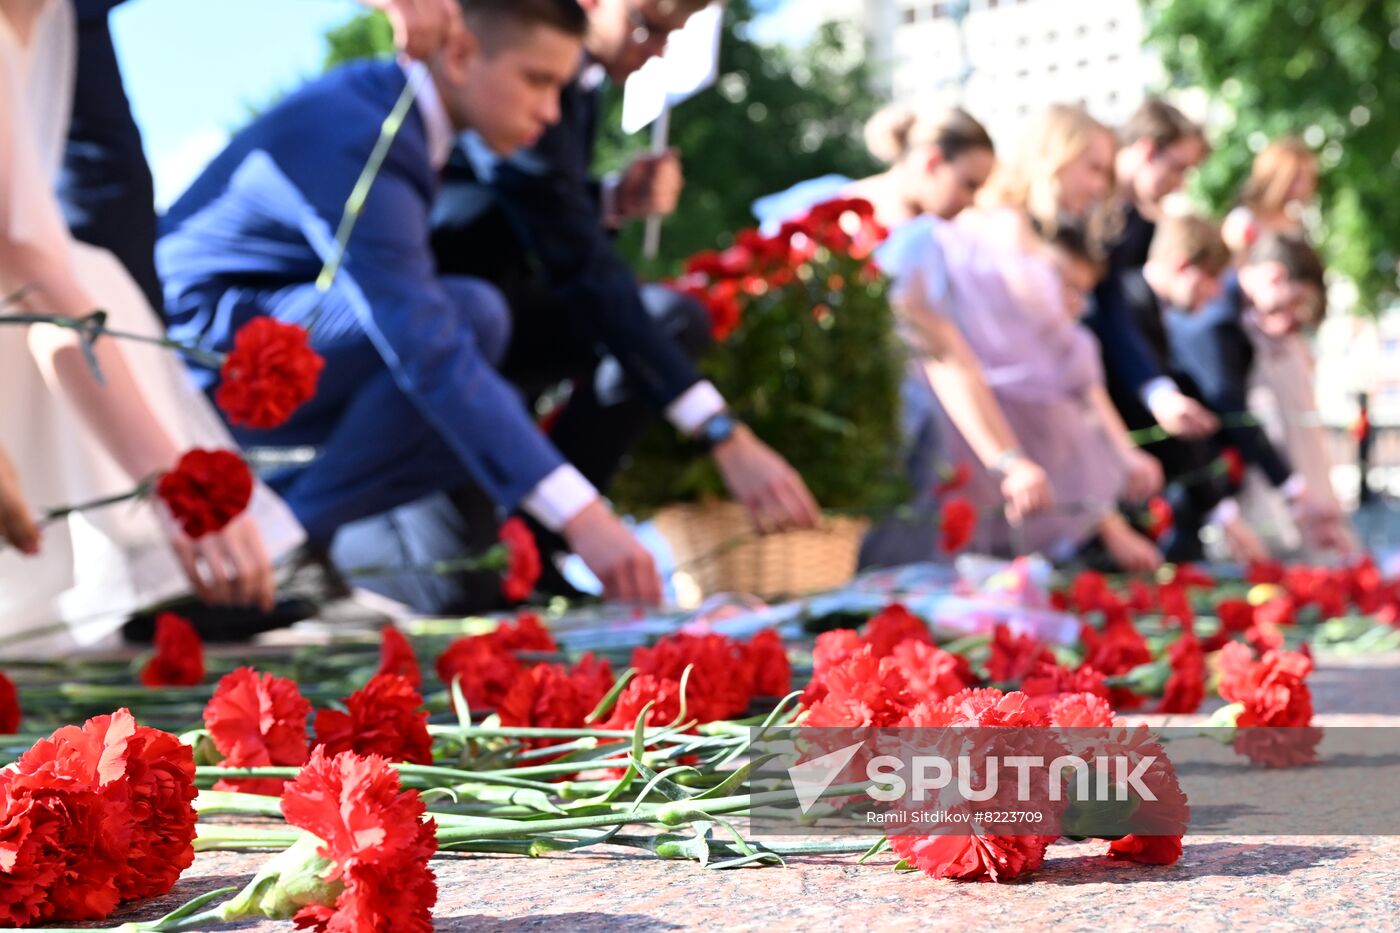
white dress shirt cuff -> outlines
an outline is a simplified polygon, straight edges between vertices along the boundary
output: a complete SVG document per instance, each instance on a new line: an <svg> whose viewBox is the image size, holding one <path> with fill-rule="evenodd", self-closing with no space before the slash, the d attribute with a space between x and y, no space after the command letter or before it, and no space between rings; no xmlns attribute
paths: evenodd
<svg viewBox="0 0 1400 933"><path fill-rule="evenodd" d="M1210 514L1208 524L1223 527L1231 525L1241 518L1241 510L1236 498L1227 498L1218 504Z"/></svg>
<svg viewBox="0 0 1400 933"><path fill-rule="evenodd" d="M1279 488L1285 499L1291 502L1297 499L1307 491L1307 483L1305 478L1302 474L1295 473L1288 478Z"/></svg>
<svg viewBox="0 0 1400 933"><path fill-rule="evenodd" d="M709 419L726 410L726 403L716 387L710 381L700 381L680 395L666 410L666 417L680 432L688 437L694 437Z"/></svg>
<svg viewBox="0 0 1400 933"><path fill-rule="evenodd" d="M552 532L559 532L575 517L600 497L597 490L574 466L566 464L557 468L545 477L523 500L521 507Z"/></svg>
<svg viewBox="0 0 1400 933"><path fill-rule="evenodd" d="M1165 394L1180 394L1179 386L1173 379L1167 376L1160 376L1149 381L1141 390L1140 397L1144 405L1151 411L1154 401Z"/></svg>

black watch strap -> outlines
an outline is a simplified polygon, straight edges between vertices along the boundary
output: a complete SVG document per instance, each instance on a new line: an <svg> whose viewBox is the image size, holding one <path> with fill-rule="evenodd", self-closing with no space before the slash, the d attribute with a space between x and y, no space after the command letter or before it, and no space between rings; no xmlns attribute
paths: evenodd
<svg viewBox="0 0 1400 933"><path fill-rule="evenodd" d="M707 450L712 450L732 438L741 424L734 416L727 412L721 412L714 415L702 424L694 439Z"/></svg>

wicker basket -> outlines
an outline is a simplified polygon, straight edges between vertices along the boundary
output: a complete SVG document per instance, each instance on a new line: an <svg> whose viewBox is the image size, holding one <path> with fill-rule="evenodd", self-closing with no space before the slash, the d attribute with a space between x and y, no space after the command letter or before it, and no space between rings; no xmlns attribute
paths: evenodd
<svg viewBox="0 0 1400 933"><path fill-rule="evenodd" d="M722 592L745 593L768 599L802 595L833 589L850 581L855 573L861 541L870 524L866 519L828 516L818 530L787 532L760 537L754 533L744 507L728 501L702 504L668 506L655 515L655 525L671 547L677 567L673 580L680 605L692 607L705 597Z"/></svg>

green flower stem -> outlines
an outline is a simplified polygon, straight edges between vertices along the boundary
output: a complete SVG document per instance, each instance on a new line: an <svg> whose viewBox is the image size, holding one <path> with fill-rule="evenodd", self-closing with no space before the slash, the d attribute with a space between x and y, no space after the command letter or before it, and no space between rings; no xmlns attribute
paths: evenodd
<svg viewBox="0 0 1400 933"><path fill-rule="evenodd" d="M304 834L300 830L276 828L216 827L201 825L194 841L195 852L212 851L275 850L288 848Z"/></svg>

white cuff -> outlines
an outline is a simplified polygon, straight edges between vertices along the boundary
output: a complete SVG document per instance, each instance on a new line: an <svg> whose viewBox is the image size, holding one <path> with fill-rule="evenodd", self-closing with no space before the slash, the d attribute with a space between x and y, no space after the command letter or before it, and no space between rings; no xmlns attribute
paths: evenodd
<svg viewBox="0 0 1400 933"><path fill-rule="evenodd" d="M1291 502L1304 494L1307 490L1307 485L1305 477L1301 474L1295 473L1288 478L1279 488L1281 493L1287 500Z"/></svg>
<svg viewBox="0 0 1400 933"><path fill-rule="evenodd" d="M716 387L710 381L700 381L687 390L668 406L665 413L667 418L680 432L688 437L694 437L709 419L726 410L726 403Z"/></svg>
<svg viewBox="0 0 1400 933"><path fill-rule="evenodd" d="M575 517L600 497L597 490L575 467L566 464L555 469L526 496L521 507L551 531L559 532Z"/></svg>
<svg viewBox="0 0 1400 933"><path fill-rule="evenodd" d="M1208 521L1210 525L1228 526L1239 520L1241 516L1241 510L1237 501L1233 498L1227 498L1218 504L1210 514Z"/></svg>
<svg viewBox="0 0 1400 933"><path fill-rule="evenodd" d="M1144 405L1151 411L1154 401L1165 394L1180 394L1180 389L1176 382L1169 376L1160 376L1151 380L1141 389L1140 398Z"/></svg>

